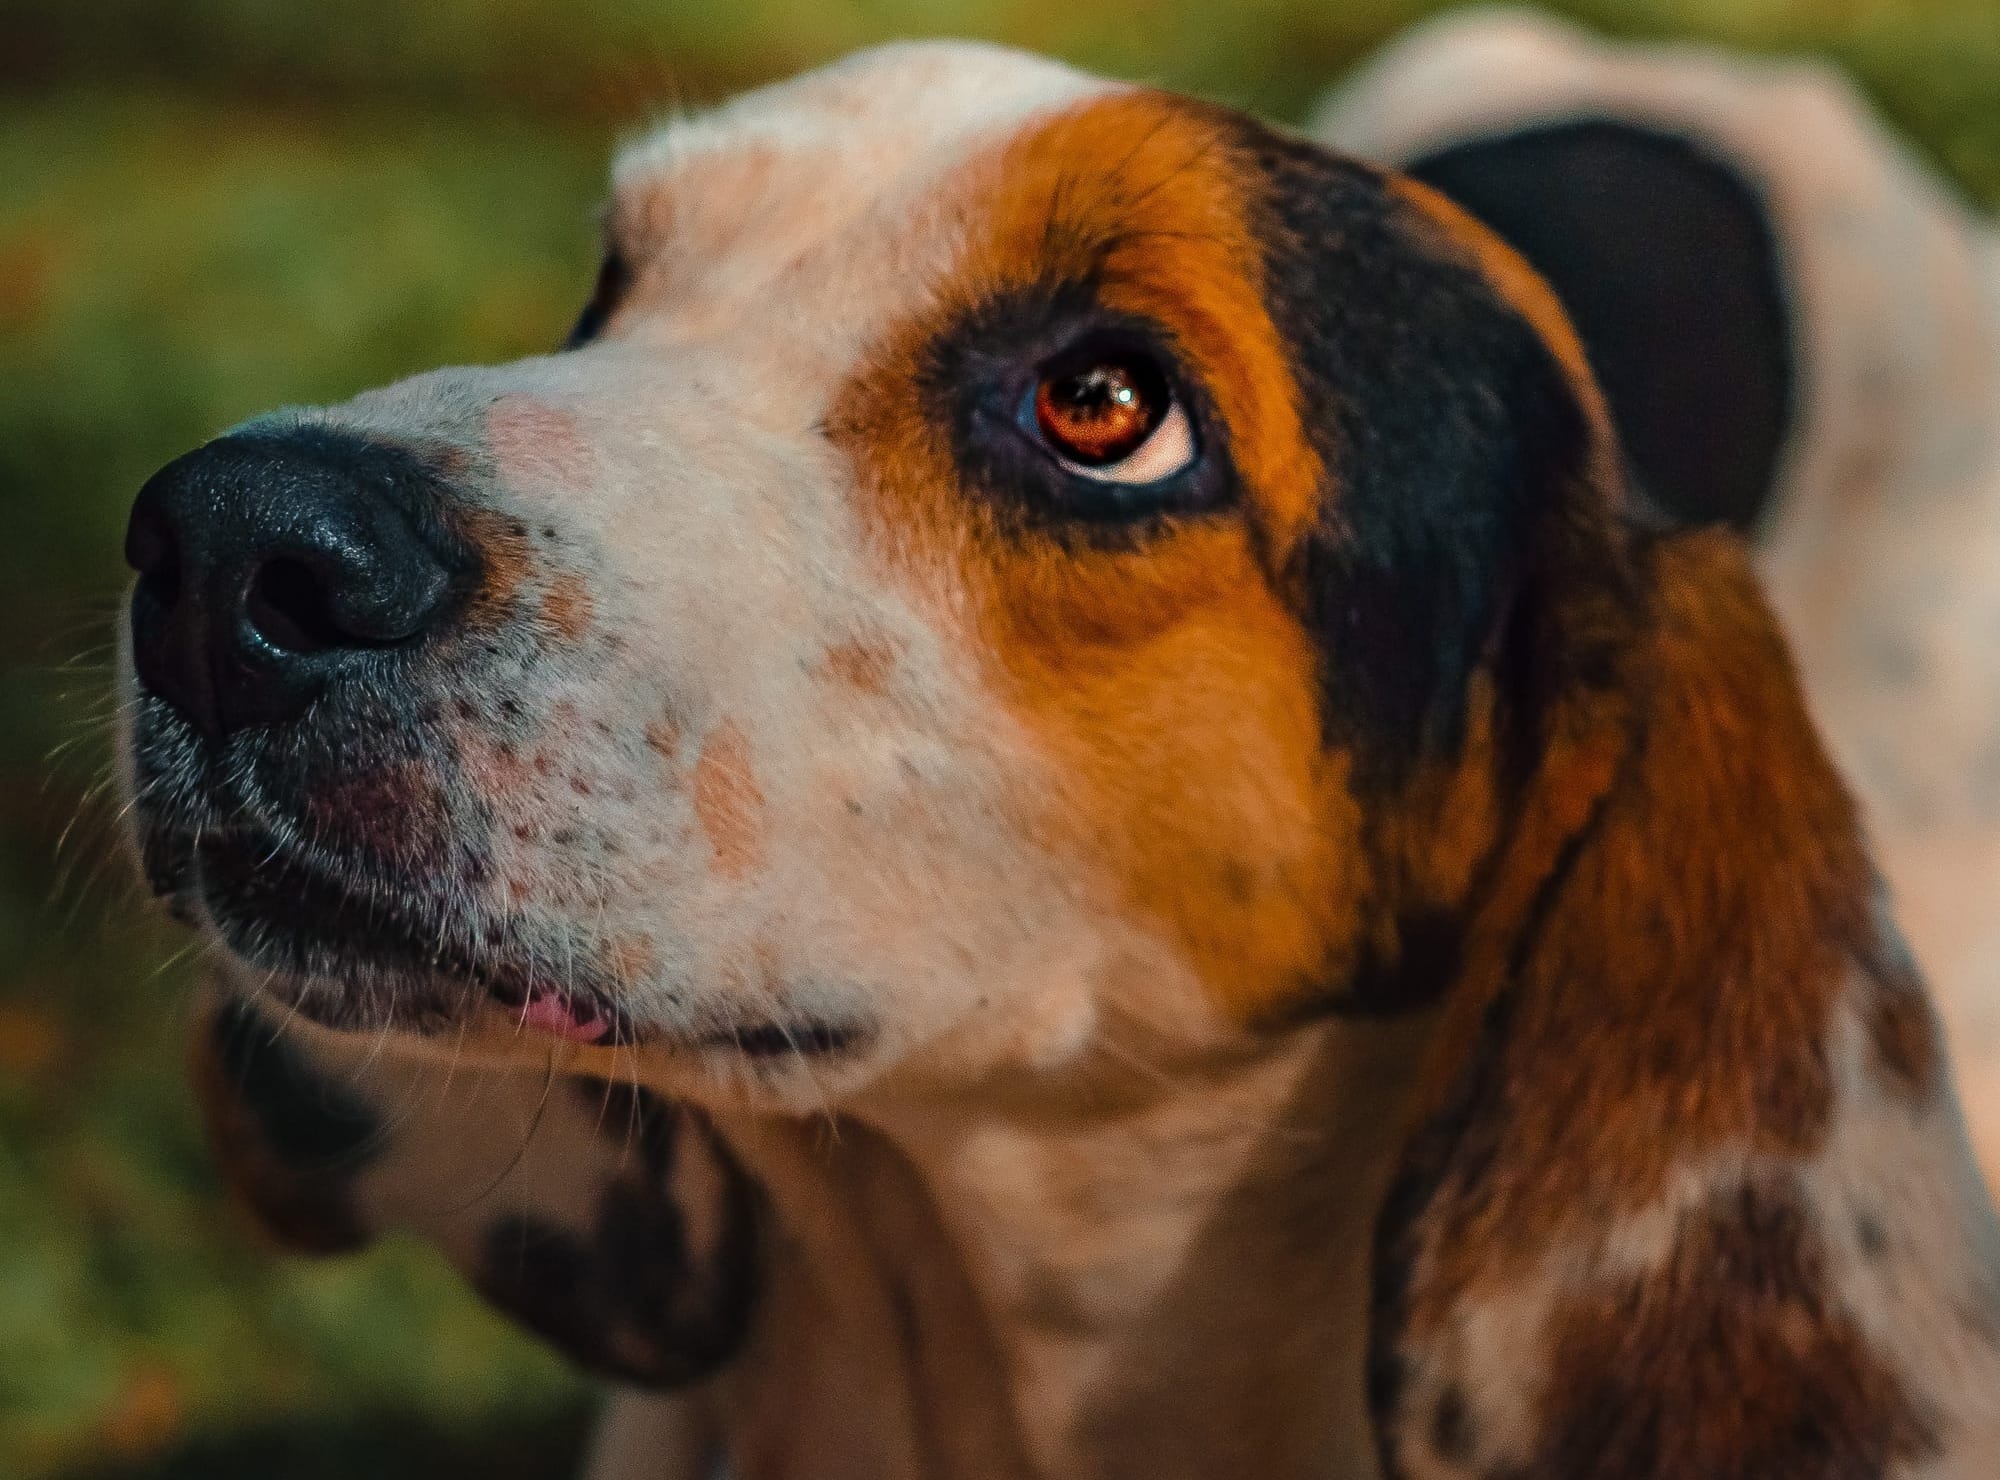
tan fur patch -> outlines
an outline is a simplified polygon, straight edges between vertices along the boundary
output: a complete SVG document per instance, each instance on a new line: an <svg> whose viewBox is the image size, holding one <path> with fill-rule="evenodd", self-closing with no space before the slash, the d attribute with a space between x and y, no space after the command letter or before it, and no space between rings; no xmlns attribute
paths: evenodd
<svg viewBox="0 0 2000 1480"><path fill-rule="evenodd" d="M540 613L544 623L566 642L578 642L588 632L594 613L594 603L587 585L582 577L574 572L562 571L554 576L542 598Z"/></svg>
<svg viewBox="0 0 2000 1480"><path fill-rule="evenodd" d="M463 532L479 553L481 580L466 613L467 626L476 631L492 630L509 620L522 587L534 576L535 562L526 527L518 521L490 509L472 508L458 516Z"/></svg>
<svg viewBox="0 0 2000 1480"><path fill-rule="evenodd" d="M1033 802L1052 846L1104 856L1134 915L1166 925L1229 1012L1253 1019L1324 970L1332 944L1355 935L1359 812L1345 795L1345 765L1323 751L1309 640L1272 585L1265 563L1299 539L1316 510L1322 469L1303 433L1287 355L1266 312L1241 180L1215 120L1196 104L1132 91L1081 105L1004 146L968 175L964 212L977 224L939 308L897 331L839 400L829 427L858 457L885 543L926 545L953 581L972 585L978 648L1003 699L1055 759L1063 791ZM1233 461L1255 500L1244 520L1190 526L1141 550L1083 549L1001 533L975 490L963 489L937 431L913 402L914 365L951 317L990 295L1087 275L1105 307L1165 325L1228 421Z"/></svg>
<svg viewBox="0 0 2000 1480"><path fill-rule="evenodd" d="M827 673L837 681L865 695L878 698L887 693L896 663L896 653L885 643L862 640L849 640L834 644L827 651L824 662Z"/></svg>
<svg viewBox="0 0 2000 1480"><path fill-rule="evenodd" d="M710 844L717 873L730 881L741 879L758 866L763 856L765 827L762 814L764 799L752 767L748 737L734 721L724 720L704 741L694 769L693 798L697 817Z"/></svg>

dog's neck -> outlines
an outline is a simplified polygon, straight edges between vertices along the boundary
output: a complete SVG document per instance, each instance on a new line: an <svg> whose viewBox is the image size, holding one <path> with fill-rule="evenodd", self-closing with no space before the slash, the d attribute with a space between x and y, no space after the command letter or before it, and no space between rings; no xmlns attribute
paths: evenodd
<svg viewBox="0 0 2000 1480"><path fill-rule="evenodd" d="M745 1473L812 1476L1262 1474L1348 1476L1372 1472L1362 1382L1372 1217L1390 1172L1427 1023L1309 1026L1203 1073L1122 1085L1114 1106L1096 1114L932 1102L882 1106L873 1124L729 1126L731 1139L774 1201L770 1275L755 1337L718 1394L733 1453L760 1457ZM825 1422L799 1422L800 1409L823 1409Z"/></svg>
<svg viewBox="0 0 2000 1480"><path fill-rule="evenodd" d="M1671 554L1656 597L1663 628L1615 688L1634 696L1551 737L1539 797L1515 817L1442 1008L1376 1024L1331 1020L1274 1034L1259 1053L1107 1098L1115 1109L910 1103L840 1129L758 1124L728 1132L774 1200L770 1277L757 1334L716 1395L740 1465L754 1475L1367 1475L1424 1473L1464 1461L1557 1465L1623 1453L1572 1390L1596 1381L1646 1435L1645 1410L1695 1401L1674 1393L1716 1319L1744 1337L1729 1379L1841 1408L1840 1441L1889 1459L1928 1442L1916 1414L1963 1401L1932 1382L1939 1330L1875 1331L1869 1293L1883 1279L1952 1282L1991 1305L1994 1255L1975 1199L1912 1218L1894 1200L1896 1167L1922 1165L1928 1187L1969 1187L1928 1013L1876 910L1849 803L1818 748L1738 558ZM1685 1442L1686 1473L1723 1473L1763 1431L1729 1403ZM1628 1352L1601 1306L1653 1320L1648 1353ZM1748 1284L1705 1296L1709 1278Z"/></svg>

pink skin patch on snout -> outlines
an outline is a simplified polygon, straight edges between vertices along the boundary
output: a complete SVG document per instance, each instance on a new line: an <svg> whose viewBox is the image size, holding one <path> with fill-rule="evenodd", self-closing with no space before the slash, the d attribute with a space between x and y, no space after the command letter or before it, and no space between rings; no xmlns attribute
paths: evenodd
<svg viewBox="0 0 2000 1480"><path fill-rule="evenodd" d="M497 399L486 412L485 430L488 447L500 477L510 484L553 484L571 486L590 480L593 456L575 415L526 394L512 392Z"/></svg>
<svg viewBox="0 0 2000 1480"><path fill-rule="evenodd" d="M608 1034L611 1025L607 1019L566 994L539 988L531 988L520 1014L519 1023L524 1030L538 1031L569 1041L590 1044L598 1043Z"/></svg>

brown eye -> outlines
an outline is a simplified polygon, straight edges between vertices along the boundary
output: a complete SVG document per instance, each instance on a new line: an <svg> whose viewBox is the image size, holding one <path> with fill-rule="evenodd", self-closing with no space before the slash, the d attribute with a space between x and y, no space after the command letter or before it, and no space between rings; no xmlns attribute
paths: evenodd
<svg viewBox="0 0 2000 1480"><path fill-rule="evenodd" d="M1172 400L1164 380L1154 366L1136 359L1106 359L1076 370L1043 377L1036 388L1035 407L1037 424L1056 450L1084 465L1097 466L1116 461L1136 450L1165 414Z"/></svg>
<svg viewBox="0 0 2000 1480"><path fill-rule="evenodd" d="M1164 373L1152 359L1139 354L1101 354L1084 363L1044 374L1034 389L1033 408L1036 427L1051 450L1072 471L1104 482L1141 483L1156 481L1187 465L1193 454L1191 429Z"/></svg>

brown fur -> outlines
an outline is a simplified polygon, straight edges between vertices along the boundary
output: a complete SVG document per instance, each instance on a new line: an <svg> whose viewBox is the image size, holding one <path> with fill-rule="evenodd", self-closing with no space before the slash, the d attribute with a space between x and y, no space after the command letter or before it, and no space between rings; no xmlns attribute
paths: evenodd
<svg viewBox="0 0 2000 1480"><path fill-rule="evenodd" d="M1839 1303L1807 1214L1780 1189L1751 1187L1699 1209L1659 1271L1574 1300L1557 1313L1550 1332L1549 1369L1539 1421L1546 1445L1524 1469L1530 1475L1682 1475L1714 1480L1861 1480L1932 1452L1936 1443L1899 1378L1883 1362Z"/></svg>
<svg viewBox="0 0 2000 1480"><path fill-rule="evenodd" d="M1892 922L1885 918L1876 921L1876 935L1862 955L1868 970L1868 988L1863 1017L1879 1071L1896 1093L1915 1110L1932 1105L1942 1085L1944 1048L1938 1024L1920 976Z"/></svg>
<svg viewBox="0 0 2000 1480"><path fill-rule="evenodd" d="M1739 550L1724 536L1698 536L1661 548L1653 594L1658 632L1627 673L1641 697L1623 735L1619 771L1583 779L1552 768L1541 783L1566 794L1581 850L1539 922L1516 916L1486 923L1509 969L1485 983L1462 982L1431 1078L1440 1101L1482 1054L1496 1112L1480 1132L1493 1138L1479 1183L1453 1186L1431 1210L1467 1266L1444 1258L1411 1319L1440 1318L1483 1278L1505 1278L1512 1263L1546 1248L1571 1221L1603 1218L1657 1197L1673 1165L1731 1141L1792 1155L1810 1151L1824 1131L1830 1098L1823 1044L1868 880L1847 796L1821 754ZM1509 1031L1498 1045L1478 1033L1500 991L1509 993ZM1552 859L1535 857L1519 892L1550 880ZM1593 797L1602 810L1586 838L1574 802Z"/></svg>
<svg viewBox="0 0 2000 1480"><path fill-rule="evenodd" d="M466 537L479 552L480 579L467 609L466 624L471 631L496 629L511 619L523 588L535 577L538 565L526 525L496 512L469 508L457 516Z"/></svg>
<svg viewBox="0 0 2000 1480"><path fill-rule="evenodd" d="M225 1172L227 1184L262 1233L283 1248L314 1255L351 1253L368 1243L371 1235L349 1195L343 1167L295 1164L274 1148L245 1092L247 1086L226 1068L216 1042L217 1019L208 1014L214 1004L205 1002L190 1053L191 1080L212 1154Z"/></svg>

